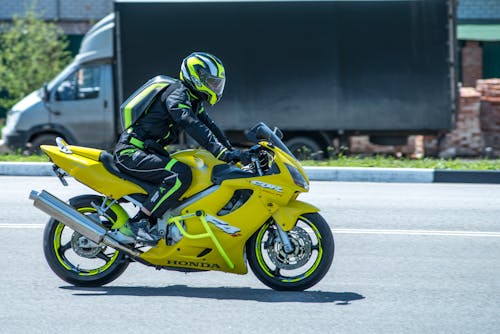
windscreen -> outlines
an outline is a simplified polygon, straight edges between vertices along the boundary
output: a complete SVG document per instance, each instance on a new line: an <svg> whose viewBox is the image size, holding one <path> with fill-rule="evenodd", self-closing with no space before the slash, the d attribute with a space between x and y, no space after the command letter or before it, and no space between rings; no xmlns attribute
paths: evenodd
<svg viewBox="0 0 500 334"><path fill-rule="evenodd" d="M264 123L260 122L248 130L246 134L247 139L256 144L260 141L264 140L268 141L288 154L293 158L297 159L283 142L279 136Z"/></svg>

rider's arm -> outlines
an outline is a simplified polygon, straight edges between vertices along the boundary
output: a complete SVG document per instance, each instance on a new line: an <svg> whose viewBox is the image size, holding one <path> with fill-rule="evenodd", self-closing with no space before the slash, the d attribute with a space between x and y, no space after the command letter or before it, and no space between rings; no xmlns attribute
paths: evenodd
<svg viewBox="0 0 500 334"><path fill-rule="evenodd" d="M227 148L230 150L234 149L233 148L230 142L224 133L209 116L207 112L205 111L204 106L201 106L199 111L198 112L198 117L214 134L220 143L221 143Z"/></svg>
<svg viewBox="0 0 500 334"><path fill-rule="evenodd" d="M210 152L217 158L222 158L228 150L225 146L220 143L212 131L203 123L195 115L187 94L187 89L183 87L179 87L169 94L165 101L166 107L174 121L178 124L195 140L203 147Z"/></svg>

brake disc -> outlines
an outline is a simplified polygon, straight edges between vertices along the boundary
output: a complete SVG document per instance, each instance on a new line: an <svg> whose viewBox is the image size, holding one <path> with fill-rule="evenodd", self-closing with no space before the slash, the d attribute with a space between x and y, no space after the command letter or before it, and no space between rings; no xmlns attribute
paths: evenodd
<svg viewBox="0 0 500 334"><path fill-rule="evenodd" d="M74 232L71 239L71 246L74 252L78 255L87 258L93 258L97 256L97 255L104 247L98 245L84 236L77 232Z"/></svg>
<svg viewBox="0 0 500 334"><path fill-rule="evenodd" d="M296 226L288 234L290 241L294 248L293 252L287 254L284 250L283 244L278 238L274 238L274 243L270 244L266 244L268 253L271 260L277 268L288 270L298 269L308 262L312 254L312 241L310 236L303 228Z"/></svg>

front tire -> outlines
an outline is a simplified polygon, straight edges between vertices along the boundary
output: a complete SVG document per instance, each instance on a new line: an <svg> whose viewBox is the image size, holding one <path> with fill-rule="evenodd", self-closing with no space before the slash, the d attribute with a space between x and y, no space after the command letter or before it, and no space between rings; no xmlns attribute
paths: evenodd
<svg viewBox="0 0 500 334"><path fill-rule="evenodd" d="M302 291L315 285L326 275L332 263L334 255L334 242L331 229L319 213L302 214L298 219L293 229L287 233L294 247L294 251L290 254L284 252L282 243L278 235L274 221L270 221L262 226L247 242L247 255L249 264L256 277L263 283L274 290L287 291Z"/></svg>
<svg viewBox="0 0 500 334"><path fill-rule="evenodd" d="M44 251L45 257L49 265L53 272L66 282L78 286L94 287L104 285L114 280L118 277L125 271L129 264L129 259L125 254L109 247L96 245L81 235L57 220L51 218L47 224L44 231ZM115 214L110 209L102 216L98 216L92 203L100 207L103 198L95 195L84 195L75 197L70 200L70 205L85 215L94 215L94 218L98 218L105 227L110 228L117 218Z"/></svg>

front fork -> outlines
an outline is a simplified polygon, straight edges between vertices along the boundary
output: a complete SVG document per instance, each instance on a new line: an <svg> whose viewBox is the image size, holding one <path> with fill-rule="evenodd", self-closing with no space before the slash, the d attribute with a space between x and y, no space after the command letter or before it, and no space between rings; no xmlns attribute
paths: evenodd
<svg viewBox="0 0 500 334"><path fill-rule="evenodd" d="M283 250L284 248L285 253L289 254L293 252L294 251L294 247L291 242L287 232L282 229L279 224L276 223L275 225L277 229L278 235L283 245Z"/></svg>
<svg viewBox="0 0 500 334"><path fill-rule="evenodd" d="M294 246L291 242L287 232L293 229L297 221L302 214L309 213L318 212L319 209L307 203L301 201L295 200L291 200L286 206L280 207L278 211L274 212L272 217L275 223L278 233L280 239L283 245L283 249L288 255L294 251Z"/></svg>

